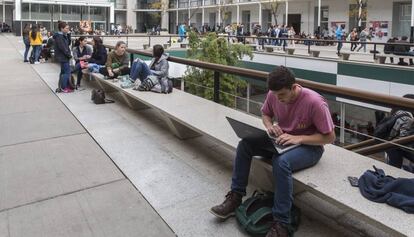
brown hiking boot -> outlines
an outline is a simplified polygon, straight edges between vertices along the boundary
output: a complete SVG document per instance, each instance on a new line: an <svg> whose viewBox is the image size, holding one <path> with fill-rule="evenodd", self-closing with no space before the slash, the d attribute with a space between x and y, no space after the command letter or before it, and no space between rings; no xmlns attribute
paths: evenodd
<svg viewBox="0 0 414 237"><path fill-rule="evenodd" d="M221 204L213 207L210 210L211 213L216 216L222 219L226 219L231 216L234 216L236 208L239 207L242 202L242 195L239 194L231 191L227 193L225 201Z"/></svg>
<svg viewBox="0 0 414 237"><path fill-rule="evenodd" d="M287 227L284 226L284 225L277 221L273 222L272 226L268 233L267 233L266 237L287 237L289 236Z"/></svg>

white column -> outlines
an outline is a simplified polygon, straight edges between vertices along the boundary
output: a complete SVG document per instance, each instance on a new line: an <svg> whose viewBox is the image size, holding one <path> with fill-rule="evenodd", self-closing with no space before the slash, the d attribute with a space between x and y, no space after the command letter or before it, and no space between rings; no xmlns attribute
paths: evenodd
<svg viewBox="0 0 414 237"><path fill-rule="evenodd" d="M286 8L285 13L285 25L288 25L288 1L286 0L285 5Z"/></svg>
<svg viewBox="0 0 414 237"><path fill-rule="evenodd" d="M203 6L202 11L202 27L203 27L205 23L205 18L204 20L205 16L205 10Z"/></svg>
<svg viewBox="0 0 414 237"><path fill-rule="evenodd" d="M217 21L219 26L221 23L221 4L220 6L221 2L222 1L218 0L218 7L219 5L218 10L218 20Z"/></svg>
<svg viewBox="0 0 414 237"><path fill-rule="evenodd" d="M111 2L110 5L110 24L114 24L115 23L114 19L115 21L114 5L114 2ZM89 14L90 16L90 11Z"/></svg>
<svg viewBox="0 0 414 237"><path fill-rule="evenodd" d="M411 27L414 27L414 0L412 0L412 4L411 15Z"/></svg>
<svg viewBox="0 0 414 237"><path fill-rule="evenodd" d="M3 15L3 19L2 19L4 23L5 21L5 1L3 1L3 10L2 8Z"/></svg>
<svg viewBox="0 0 414 237"><path fill-rule="evenodd" d="M237 22L235 23L240 24L240 9L238 8L240 8L238 4L237 7Z"/></svg>
<svg viewBox="0 0 414 237"><path fill-rule="evenodd" d="M188 0L188 28L191 24L191 15L190 4L190 0Z"/></svg>
<svg viewBox="0 0 414 237"><path fill-rule="evenodd" d="M15 0L15 7L14 20L16 21L20 21L21 19L21 0ZM3 12L3 16L5 15Z"/></svg>
<svg viewBox="0 0 414 237"><path fill-rule="evenodd" d="M320 30L321 22L321 0L318 0L318 30Z"/></svg>
<svg viewBox="0 0 414 237"><path fill-rule="evenodd" d="M201 26L204 27L205 19L204 20L205 14L205 7L204 9L205 4L205 0L202 0L202 19Z"/></svg>
<svg viewBox="0 0 414 237"><path fill-rule="evenodd" d="M262 5L259 1L259 24L262 28L263 27L262 24Z"/></svg>

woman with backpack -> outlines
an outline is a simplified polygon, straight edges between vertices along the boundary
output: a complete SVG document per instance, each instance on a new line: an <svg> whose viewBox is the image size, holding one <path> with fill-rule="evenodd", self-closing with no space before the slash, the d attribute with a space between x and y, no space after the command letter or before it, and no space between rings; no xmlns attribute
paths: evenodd
<svg viewBox="0 0 414 237"><path fill-rule="evenodd" d="M58 25L59 32L55 33L53 37L54 41L54 46L55 60L60 63L61 69L59 79L59 85L58 92L61 88L64 93L68 93L73 92L73 88L71 88L69 80L70 80L71 72L69 61L72 57L70 49L67 35L69 31L69 25L65 22L60 21Z"/></svg>
<svg viewBox="0 0 414 237"><path fill-rule="evenodd" d="M24 28L22 33L23 39L23 43L25 44L24 61L25 62L29 62L27 58L29 50L30 50L30 41L29 37L31 25L30 24L26 24Z"/></svg>
<svg viewBox="0 0 414 237"><path fill-rule="evenodd" d="M43 41L37 25L35 24L34 24L29 34L30 45L32 46L33 60L34 64L38 64L40 63L39 60L41 49L42 43Z"/></svg>

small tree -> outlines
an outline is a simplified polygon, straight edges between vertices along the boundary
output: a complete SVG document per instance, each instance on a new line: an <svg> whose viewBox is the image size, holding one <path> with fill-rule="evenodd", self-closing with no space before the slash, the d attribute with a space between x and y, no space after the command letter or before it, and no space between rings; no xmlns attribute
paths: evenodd
<svg viewBox="0 0 414 237"><path fill-rule="evenodd" d="M219 3L216 4L218 9L221 10L218 12L220 12L219 16L220 20L220 25L223 26L224 26L224 21L228 19L229 15L229 8L230 8L229 4L233 4L233 0L220 0Z"/></svg>
<svg viewBox="0 0 414 237"><path fill-rule="evenodd" d="M266 10L270 10L271 13L275 21L275 24L278 25L277 18L279 14L279 9L282 4L283 3L286 1L282 0L263 0L263 5Z"/></svg>
<svg viewBox="0 0 414 237"><path fill-rule="evenodd" d="M252 59L253 55L250 47L240 44L228 44L227 38L217 37L217 34L213 32L208 34L203 38L198 37L196 33L190 31L189 38L189 44L190 48L187 52L187 57L201 61L219 64L223 65L236 66L243 57L243 56L248 55ZM188 91L191 93L207 99L213 100L214 72L210 70L206 70L190 66L188 66L186 71L184 77ZM246 88L246 82L236 78L234 75L224 74L220 74L220 90L226 93L221 93L221 103L227 106L234 107L235 103L234 95L240 95L239 90Z"/></svg>

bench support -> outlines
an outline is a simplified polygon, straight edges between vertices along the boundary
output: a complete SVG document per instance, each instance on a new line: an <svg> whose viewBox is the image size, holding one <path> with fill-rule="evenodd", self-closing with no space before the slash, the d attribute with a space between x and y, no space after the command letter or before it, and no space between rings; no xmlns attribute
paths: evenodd
<svg viewBox="0 0 414 237"><path fill-rule="evenodd" d="M104 92L109 93L116 92L117 90L112 87L107 85L104 83L103 83L99 80L95 80L100 89L102 89Z"/></svg>
<svg viewBox="0 0 414 237"><path fill-rule="evenodd" d="M149 109L150 107L139 101L129 96L123 92L121 91L119 91L119 95L120 94L122 98L128 106L129 107L133 110L138 110Z"/></svg>
<svg viewBox="0 0 414 237"><path fill-rule="evenodd" d="M168 126L172 133L180 139L184 140L196 137L201 136L201 134L183 125L172 118L168 116L168 115L161 111L157 111L163 116L161 116Z"/></svg>

